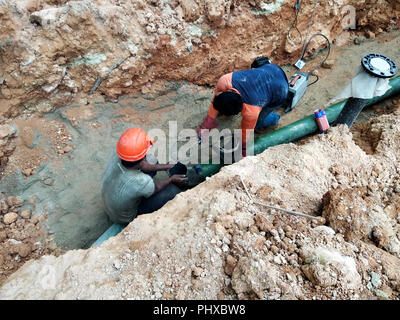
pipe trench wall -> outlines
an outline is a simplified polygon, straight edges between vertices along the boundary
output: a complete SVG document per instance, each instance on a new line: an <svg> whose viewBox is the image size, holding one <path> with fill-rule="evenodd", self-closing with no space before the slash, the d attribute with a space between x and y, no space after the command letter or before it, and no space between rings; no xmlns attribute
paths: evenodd
<svg viewBox="0 0 400 320"><path fill-rule="evenodd" d="M220 75L239 69L248 68L254 58L260 55L268 55L277 64L287 64L298 58L302 45L296 31L291 32L292 42L287 39L287 32L294 19L294 0L264 1L219 0L125 1L110 0L56 1L45 0L33 1L4 0L0 4L0 81L7 79L0 91L0 117L15 117L22 113L44 113L83 97L101 80L95 92L115 99L124 94L141 92L145 94L153 90L162 90L164 80L188 81L196 84L214 86ZM337 0L319 2L310 33L322 32L339 46L351 40L355 32L372 38L377 34L399 27L399 5L397 1L386 0L374 1ZM313 0L304 1L298 19L298 29L305 35L314 4ZM344 30L349 17L348 5L355 8L357 30ZM325 46L323 39L315 38L310 47L310 55Z"/></svg>
<svg viewBox="0 0 400 320"><path fill-rule="evenodd" d="M270 133L262 136L256 139L253 146L249 146L249 152L255 155L260 154L268 148L277 145L291 142L312 134L318 132L318 127L315 121L314 114L306 117L288 125ZM389 81L391 88L384 95L368 100L366 107L376 103L400 93L400 76L397 76ZM99 239L97 239L93 246L97 246L111 237L116 235L124 229L126 225L118 224L113 224L110 228L106 230ZM325 109L328 121L332 123L336 120L346 103L347 99L330 106ZM204 177L209 177L219 172L223 165L219 164L205 164L200 165L201 173Z"/></svg>

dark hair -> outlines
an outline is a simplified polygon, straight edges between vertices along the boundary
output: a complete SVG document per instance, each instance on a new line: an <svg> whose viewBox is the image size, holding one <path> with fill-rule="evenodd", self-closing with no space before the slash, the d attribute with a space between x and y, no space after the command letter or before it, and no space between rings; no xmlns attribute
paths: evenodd
<svg viewBox="0 0 400 320"><path fill-rule="evenodd" d="M127 168L131 168L139 164L144 158L136 161L127 161L120 159L123 166L125 166Z"/></svg>
<svg viewBox="0 0 400 320"><path fill-rule="evenodd" d="M262 66L266 64L270 64L271 62L269 58L265 56L260 56L262 57L258 57L252 62L251 67L252 68L257 68Z"/></svg>
<svg viewBox="0 0 400 320"><path fill-rule="evenodd" d="M237 93L233 91L228 91L218 94L214 99L213 104L214 108L218 111L223 115L232 116L230 115L235 115L241 112L242 110L242 106L243 102L241 96Z"/></svg>

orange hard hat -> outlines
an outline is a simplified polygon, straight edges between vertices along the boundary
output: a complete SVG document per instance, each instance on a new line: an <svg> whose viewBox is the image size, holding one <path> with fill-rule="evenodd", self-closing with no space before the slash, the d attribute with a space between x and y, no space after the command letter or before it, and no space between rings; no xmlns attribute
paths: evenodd
<svg viewBox="0 0 400 320"><path fill-rule="evenodd" d="M146 132L140 128L130 128L123 133L120 137L118 141L116 150L118 155L122 160L129 161L137 161L143 159L155 141L145 133Z"/></svg>

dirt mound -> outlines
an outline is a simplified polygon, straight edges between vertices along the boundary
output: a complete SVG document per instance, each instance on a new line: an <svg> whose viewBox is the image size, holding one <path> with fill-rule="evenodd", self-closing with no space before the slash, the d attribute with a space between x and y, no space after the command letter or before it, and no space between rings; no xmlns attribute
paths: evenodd
<svg viewBox="0 0 400 320"><path fill-rule="evenodd" d="M45 215L38 216L30 209L24 208L24 203L28 202L12 196L6 197L0 194L0 284L2 284L8 276L14 272L26 262L33 259L37 259L42 256L49 254L58 255L64 252L57 247L47 233L44 225ZM33 206L36 198L32 197L29 202L29 206Z"/></svg>
<svg viewBox="0 0 400 320"><path fill-rule="evenodd" d="M43 118L21 117L12 121L8 121L4 124L0 126L0 179L11 172L20 171L26 177L33 176L40 165L50 159L59 159L71 152L76 147L73 143L71 134L66 129L65 125L58 121L50 120ZM42 142L45 138L47 143ZM9 161L10 157L13 160Z"/></svg>
<svg viewBox="0 0 400 320"><path fill-rule="evenodd" d="M16 128L8 124L0 124L0 177L1 179L2 172L8 163L9 159L16 147L14 139L16 135Z"/></svg>
<svg viewBox="0 0 400 320"><path fill-rule="evenodd" d="M157 88L160 81L169 80L185 80L198 84L214 85L219 76L235 69L248 68L256 56L268 54L276 64L293 63L303 47L298 35L292 34L292 40L288 40L287 31L294 21L293 1L284 0L274 1L212 1L208 0L140 1L97 0L93 1L5 0L0 3L0 114L11 118L23 113L44 113L74 100L85 99L88 92L95 92L114 99L123 94L140 91L147 93ZM330 2L320 1L310 33L321 32L338 44L343 44L350 40L354 34L371 39L376 35L399 27L399 4L395 1L366 2L341 0ZM303 1L297 27L304 36L314 7L314 1ZM356 10L357 31L348 31L342 27L349 14L346 5L353 5ZM311 55L326 45L321 39L315 38L307 55Z"/></svg>
<svg viewBox="0 0 400 320"><path fill-rule="evenodd" d="M59 257L48 256L29 262L11 276L0 289L0 297L10 299L86 299L308 299L397 299L400 295L400 281L398 249L400 219L398 212L400 170L397 165L400 155L397 144L400 137L400 114L384 115L373 123L383 131L372 156L357 146L346 126L332 127L327 134L317 136L301 145L289 144L272 147L256 157L248 157L231 166L225 167L220 172L195 188L179 195L156 213L138 217L120 234L99 247L86 250L72 250ZM243 179L252 197L265 203L326 218L321 222L280 212L257 205L249 199L238 176ZM40 279L38 274L46 275Z"/></svg>
<svg viewBox="0 0 400 320"><path fill-rule="evenodd" d="M169 90L176 84L164 80L187 80L195 84L214 85L218 77L224 73L248 67L255 56L268 55L277 64L291 63L300 53L302 43L290 43L286 33L294 19L293 1L211 1L207 0L149 1L123 1L3 0L0 6L0 171L7 165L8 180L6 188L24 185L16 191L4 193L0 201L0 284L0 298L7 299L312 299L398 299L400 295L400 230L399 111L355 126L351 134L344 125L299 143L273 147L256 157L249 157L223 170L194 189L181 194L156 213L137 218L119 235L97 248L69 251L62 256L42 226L46 215L36 216L44 208L36 206L33 199L22 201L7 194L31 193L30 186L52 188L38 196L46 209L49 204L59 234L68 234L69 239L84 233L86 238L75 242L89 246L97 231L92 226L106 226L105 216L95 191L107 148L112 145L123 125L163 125L172 118L186 121L193 127L206 111L212 92L199 87L173 94ZM371 42L376 35L399 27L399 3L389 0L370 3L340 0L320 3L310 33L323 32L339 47L353 38L360 49L339 53L337 68L333 58L318 72L323 80L311 88L307 98L309 109L334 96L334 79L352 79L351 71L365 50L392 47L386 53L396 59L397 31ZM253 197L266 203L322 217L321 223L268 209L249 200L239 177L243 178ZM356 6L357 31L344 31L342 23L346 12L341 10L348 4ZM303 1L298 27L304 36L315 1ZM113 111L112 103L122 94L136 93L140 90L142 94L126 100ZM83 149L94 140L94 152L76 152L71 133ZM94 134L100 142L82 134L84 123L94 129L103 128ZM307 58L326 45L317 38L311 45ZM58 113L49 114L54 108L73 101L79 104ZM285 121L291 121L308 112L297 107ZM185 99L195 91L204 91L193 100ZM77 164L63 164L62 160L75 158ZM195 105L195 113L187 113L187 105ZM318 55L309 65L314 66L320 60ZM44 166L51 159L51 169ZM93 100L87 92L95 92Z"/></svg>

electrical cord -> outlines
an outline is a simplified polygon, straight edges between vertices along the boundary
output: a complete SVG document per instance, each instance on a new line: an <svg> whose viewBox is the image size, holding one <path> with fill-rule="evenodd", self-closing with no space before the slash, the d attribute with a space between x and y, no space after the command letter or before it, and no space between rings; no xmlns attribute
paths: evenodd
<svg viewBox="0 0 400 320"><path fill-rule="evenodd" d="M308 73L309 76L313 76L317 78L316 80L308 85L308 87L316 83L319 79L318 75L314 74L314 71L321 67L321 66L329 57L331 49L331 45L329 40L324 34L320 33L314 33L310 38L305 47L305 49L307 49L311 41L314 37L319 36L323 37L327 42L328 43L327 48L328 48L328 52L325 58L315 67L310 71Z"/></svg>
<svg viewBox="0 0 400 320"><path fill-rule="evenodd" d="M298 16L302 2L304 0L297 0L296 4L294 8L295 16L295 18L293 22L288 31L287 37L291 42L295 44L299 44L303 42L302 34L301 33L297 26L298 18ZM300 37L300 41L296 42L293 41L290 35L292 29L295 29L298 33Z"/></svg>
<svg viewBox="0 0 400 320"><path fill-rule="evenodd" d="M312 15L308 24L307 32L306 35L305 40L303 44L302 52L299 60L303 60L302 59L306 51L306 49L308 45L308 42L306 46L306 42L309 34L310 28L311 30L311 26L316 10L316 8L318 4L319 0L316 0L314 4L314 6L313 10Z"/></svg>
<svg viewBox="0 0 400 320"><path fill-rule="evenodd" d="M328 45L328 53L326 57L315 67L309 72L308 73L309 76L313 76L316 77L316 80L308 85L308 87L314 84L319 81L319 77L313 72L316 70L327 60L330 54L331 45L329 40L326 36L321 33L316 33L312 35L308 41L307 40L315 14L317 6L320 0L316 0L314 4L313 11L309 22L305 39L299 60L302 60L312 39L317 36L322 36L327 41ZM290 31L293 27L294 26L300 34L301 36L301 34L297 27L297 23L298 15L300 8L302 4L302 0L301 1L297 0L295 7L295 18L294 22L289 30L288 35L289 40L290 38Z"/></svg>

